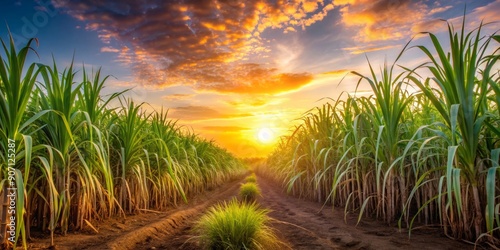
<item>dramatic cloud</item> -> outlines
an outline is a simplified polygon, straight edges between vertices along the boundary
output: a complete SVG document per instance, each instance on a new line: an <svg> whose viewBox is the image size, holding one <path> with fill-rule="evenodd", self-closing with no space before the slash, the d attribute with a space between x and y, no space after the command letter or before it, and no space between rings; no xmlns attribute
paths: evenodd
<svg viewBox="0 0 500 250"><path fill-rule="evenodd" d="M199 91L211 91L227 93L262 94L277 94L299 89L312 82L313 74L299 70L302 59L308 57L305 47L311 45L308 40L320 35L315 33L313 25L337 27L342 24L346 31L343 37L335 37L334 41L344 41L348 39L356 43L340 49L354 55L372 51L392 49L418 32L440 30L441 22L435 17L456 8L436 0L258 0L251 1L241 0L148 0L144 1L128 0L119 1L113 0L51 0L56 7L83 22L86 30L96 31L99 38L107 45L101 48L101 52L116 53L116 61L131 68L135 79L134 83L162 88L174 85L187 85ZM498 19L499 0L475 10L476 15L489 20ZM297 36L293 33L308 29L312 29ZM324 19L328 17L338 16L339 20ZM286 38L281 40L280 33ZM334 15L329 14L335 9Z"/></svg>
<svg viewBox="0 0 500 250"><path fill-rule="evenodd" d="M292 1L276 0L247 1L239 0L214 0L200 1L196 0L174 1L151 0L147 1L124 0L119 2L109 0L99 1L53 0L54 5L81 21L86 22L86 29L97 31L101 40L107 44L114 40L125 45L119 49L103 48L101 52L119 52L118 61L131 67L140 83L147 85L170 86L174 84L187 84L203 89L227 92L261 93L266 91L275 92L291 90L309 83L312 78L306 72L298 73L284 72L275 65L259 64L253 67L266 75L245 76L240 70L262 58L270 56L272 45L269 40L261 37L262 33L269 29L281 29L283 33L293 32L311 25L322 20L334 7L332 3L325 3L321 0L296 0Z"/></svg>

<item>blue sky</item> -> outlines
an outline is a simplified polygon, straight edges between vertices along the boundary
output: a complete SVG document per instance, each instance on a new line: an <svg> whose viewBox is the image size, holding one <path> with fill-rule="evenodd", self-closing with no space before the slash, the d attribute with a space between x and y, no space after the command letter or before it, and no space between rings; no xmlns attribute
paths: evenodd
<svg viewBox="0 0 500 250"><path fill-rule="evenodd" d="M34 1L16 0L3 2L0 14L5 24L0 26L0 38L7 40L7 24L20 47L30 37L39 38L38 57L32 54L31 61L50 64L53 55L59 67L68 66L73 57L77 65L85 64L87 69L102 67L105 74L112 75L106 86L107 93L133 88L127 95L139 102L145 101L151 104L150 108L170 108L169 115L174 119L180 119L179 124L187 125L203 136L215 140L240 155L262 154L272 149L272 143L258 142L257 135L262 128L269 128L276 136L283 135L302 113L319 104L318 100L324 97L336 98L343 91L353 92L356 78L349 74L339 86L340 79L352 70L366 73L367 67L366 57L377 68L386 60L390 63L409 40L423 30L443 35L446 27L441 18L459 26L466 5L468 27L476 27L480 21L499 21L500 1L465 1L347 0L331 1L317 0L201 1L188 0L180 1L146 0L104 1L42 0ZM401 61L407 67L426 61L416 48L406 52ZM427 37L417 36L411 43L428 45ZM499 24L488 25L484 35L498 30Z"/></svg>

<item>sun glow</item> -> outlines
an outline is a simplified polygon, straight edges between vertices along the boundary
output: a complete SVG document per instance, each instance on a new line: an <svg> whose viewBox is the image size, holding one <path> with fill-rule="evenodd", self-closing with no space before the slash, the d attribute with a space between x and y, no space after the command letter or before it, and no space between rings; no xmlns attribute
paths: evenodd
<svg viewBox="0 0 500 250"><path fill-rule="evenodd" d="M260 142L264 143L268 143L272 141L274 139L274 135L272 130L268 128L261 128L258 133L258 138Z"/></svg>

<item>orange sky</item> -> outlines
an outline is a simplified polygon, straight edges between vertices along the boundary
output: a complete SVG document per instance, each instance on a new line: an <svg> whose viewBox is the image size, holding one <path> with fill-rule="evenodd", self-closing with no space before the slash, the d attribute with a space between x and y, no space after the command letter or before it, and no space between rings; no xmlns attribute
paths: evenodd
<svg viewBox="0 0 500 250"><path fill-rule="evenodd" d="M457 23L463 12L463 4L454 7L448 2L400 1L337 1L333 3L325 1L276 1L275 6L262 1L249 2L232 1L236 7L214 2L210 6L179 5L178 19L191 21L191 25L199 21L197 36L175 34L166 45L177 58L159 77L157 68L132 63L138 74L148 81L142 88L148 102L152 91L159 90L166 94L158 97L163 101L153 103L157 106L164 105L170 108L170 117L180 119L179 123L193 128L195 132L212 139L242 157L265 156L271 152L279 136L288 134L303 113L326 100L319 100L324 97L337 98L342 91L353 92L357 78L347 74L350 70L367 71L366 54L373 65L381 65L384 59L392 60L410 38L421 31L445 31L445 24L439 18L451 20ZM131 52L128 47L117 52L122 60L129 64L145 56L162 56L163 46L150 50L150 43L142 43ZM498 19L492 12L500 13L500 6L498 2L486 3L469 10L469 20L477 23L481 18ZM273 136L272 142L264 143L258 139L258 132L264 128L271 129ZM402 60L410 64L424 61L424 57L416 51ZM191 48L186 51L175 51L175 43L181 44L181 48ZM202 21L215 12L219 13L219 18ZM414 43L426 44L426 39L419 38ZM367 90L368 86L361 86L360 90ZM198 14L197 8L205 9ZM340 86L339 81L347 75ZM130 86L135 86L135 81L131 81Z"/></svg>
<svg viewBox="0 0 500 250"><path fill-rule="evenodd" d="M31 17L41 12L50 14L53 8L58 14L48 18L47 24L38 26L35 35L41 40L40 55L55 53L57 61L69 62L74 52L76 62L83 61L87 67L103 67L106 73L112 75L106 86L108 92L120 91L126 88L134 88L127 94L138 102L147 101L153 109L168 108L170 117L182 125L244 157L265 156L271 151L278 137L287 134L303 113L325 101L320 98L336 98L344 91L353 92L358 79L349 74L339 85L341 79L351 70L367 73L367 56L376 69L386 59L391 62L395 56L412 37L422 31L443 32L447 25L439 19L446 19L458 25L466 4L468 24L472 27L481 21L499 21L500 0L491 1L385 0L259 0L255 1L233 0L135 1L90 0L83 2L72 0L46 0L29 7L23 1L16 1L5 16L14 34L26 35L20 16ZM408 52L401 60L408 67L425 61L424 56L415 49ZM273 139L265 144L257 136L263 127L272 133ZM428 44L428 39L418 35L411 44ZM498 23L488 26L487 31L498 30ZM363 91L369 89L362 85L359 90ZM2 29L0 35L7 34Z"/></svg>

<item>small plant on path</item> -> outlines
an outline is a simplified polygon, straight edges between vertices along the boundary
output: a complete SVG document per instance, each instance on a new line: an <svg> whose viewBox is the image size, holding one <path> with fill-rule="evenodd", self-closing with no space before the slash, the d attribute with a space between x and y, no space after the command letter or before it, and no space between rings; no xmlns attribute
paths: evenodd
<svg viewBox="0 0 500 250"><path fill-rule="evenodd" d="M256 203L241 203L234 199L233 200L216 205L210 208L208 212L199 220L194 229L198 235L200 246L204 249L227 249L231 250L242 249L282 249L287 246L279 240L275 234L272 228L268 225L271 219L267 216L268 210L259 208Z"/></svg>
<svg viewBox="0 0 500 250"><path fill-rule="evenodd" d="M261 195L261 192L257 184L253 182L248 182L243 184L242 184L240 188L239 195L242 201L247 202L254 202L257 198L257 197Z"/></svg>
<svg viewBox="0 0 500 250"><path fill-rule="evenodd" d="M256 177L255 173L252 173L252 174L245 178L245 182L249 183L248 182L256 183L257 179L256 181Z"/></svg>

